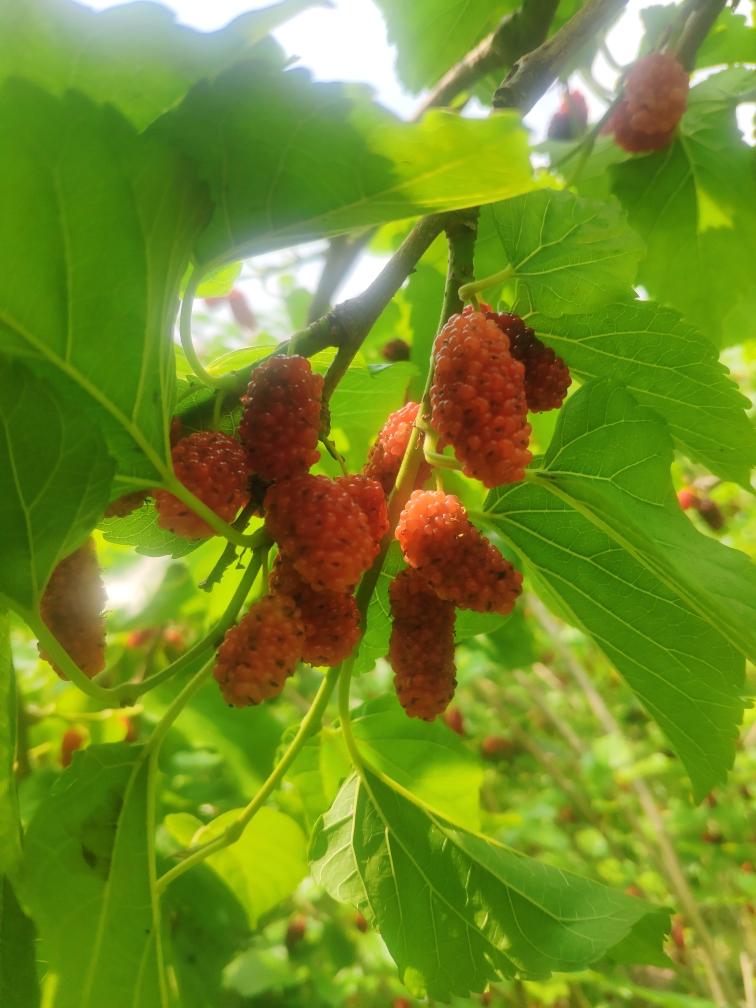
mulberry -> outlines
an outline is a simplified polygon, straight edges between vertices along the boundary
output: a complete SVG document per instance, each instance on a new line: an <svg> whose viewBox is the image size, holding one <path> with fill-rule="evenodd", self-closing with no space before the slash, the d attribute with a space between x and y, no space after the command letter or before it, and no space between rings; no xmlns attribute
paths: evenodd
<svg viewBox="0 0 756 1008"><path fill-rule="evenodd" d="M587 124L588 112L586 101L581 92L569 90L564 93L559 107L549 123L548 130L548 138L552 140L569 140L577 137L584 132Z"/></svg>
<svg viewBox="0 0 756 1008"><path fill-rule="evenodd" d="M329 590L343 593L352 590L362 575L370 567L380 548L372 536L367 516L345 488L327 477L305 474L270 486L264 501L267 529L285 556L308 583L318 591Z"/></svg>
<svg viewBox="0 0 756 1008"><path fill-rule="evenodd" d="M229 523L249 500L250 467L246 452L242 445L227 435L210 431L199 431L182 438L172 449L173 470L180 482L223 520ZM159 526L187 539L205 538L214 534L213 529L181 500L163 489L155 492Z"/></svg>
<svg viewBox="0 0 756 1008"><path fill-rule="evenodd" d="M376 480L382 487L386 495L390 494L394 486L419 410L419 403L409 402L400 409L390 414L371 449L363 471L364 475ZM430 474L430 467L423 461L415 485L422 485Z"/></svg>
<svg viewBox="0 0 756 1008"><path fill-rule="evenodd" d="M300 614L304 632L302 655L304 661L317 666L333 666L346 659L353 651L361 636L360 614L352 594L314 590L298 573L291 563L279 555L271 575L271 592L275 595L284 595L292 599Z"/></svg>
<svg viewBox="0 0 756 1008"><path fill-rule="evenodd" d="M384 359L390 362L406 361L410 359L410 346L406 341L400 338L396 338L386 343L381 350L381 354Z"/></svg>
<svg viewBox="0 0 756 1008"><path fill-rule="evenodd" d="M218 651L213 673L227 702L238 707L248 706L279 695L287 678L292 675L301 657L304 644L304 632L299 612L291 599L285 596L266 596L253 604L238 624L228 630Z"/></svg>
<svg viewBox="0 0 756 1008"><path fill-rule="evenodd" d="M532 458L527 446L530 433L524 384L524 366L512 356L507 335L481 311L452 316L438 334L434 345L435 365L431 388L432 424L444 442L451 443L466 475L479 479L487 488L518 481L524 478L524 468Z"/></svg>
<svg viewBox="0 0 756 1008"><path fill-rule="evenodd" d="M90 538L80 547L59 563L51 575L40 601L40 614L44 623L77 666L91 679L105 667L105 625L103 613L106 601L106 595L93 540ZM65 674L40 646L40 657L50 663L60 677L65 678Z"/></svg>
<svg viewBox="0 0 756 1008"><path fill-rule="evenodd" d="M685 111L689 81L687 73L672 54L652 53L636 62L628 74L622 95L612 114L608 127L614 134L617 144L628 152L643 152L661 149L669 144L675 129Z"/></svg>
<svg viewBox="0 0 756 1008"><path fill-rule="evenodd" d="M361 509L366 516L373 539L379 544L389 529L389 520L385 494L378 481L364 475L348 475L337 478L336 482L346 490Z"/></svg>
<svg viewBox="0 0 756 1008"><path fill-rule="evenodd" d="M391 582L389 593L393 621L389 649L389 658L394 674L394 683L399 701L410 717L432 720L444 711L452 699L456 684L454 658L454 605L437 597L417 571L410 568L399 573Z"/></svg>
<svg viewBox="0 0 756 1008"><path fill-rule="evenodd" d="M304 473L320 458L317 448L321 423L322 376L313 373L308 360L300 356L275 356L266 360L252 371L247 391L242 397L244 411L239 429L240 439L248 449L253 470L266 481L284 480Z"/></svg>
<svg viewBox="0 0 756 1008"><path fill-rule="evenodd" d="M437 595L461 608L482 612L495 612L505 616L511 611L521 590L522 577L502 555L468 520L463 506L457 498L439 491L414 491L402 512L395 532L407 562L418 571Z"/></svg>
<svg viewBox="0 0 756 1008"><path fill-rule="evenodd" d="M105 511L105 517L125 517L132 513L143 505L148 495L146 491L135 491L135 492L124 495L110 502Z"/></svg>
<svg viewBox="0 0 756 1008"><path fill-rule="evenodd" d="M507 313L489 313L487 317L492 318L508 337L512 356L523 364L525 370L524 375L526 400L528 409L534 412L543 412L560 407L571 383L571 376L566 363L536 337L533 329L526 326L519 316Z"/></svg>

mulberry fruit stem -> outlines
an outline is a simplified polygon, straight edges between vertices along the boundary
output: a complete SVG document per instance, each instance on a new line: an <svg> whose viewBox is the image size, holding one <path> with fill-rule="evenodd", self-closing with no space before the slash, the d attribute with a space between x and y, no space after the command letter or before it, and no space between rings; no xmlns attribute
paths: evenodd
<svg viewBox="0 0 756 1008"><path fill-rule="evenodd" d="M202 846L186 851L182 860L158 879L156 886L158 894L163 893L169 884L195 865L201 863L214 853L236 842L242 836L245 829L285 775L309 737L318 730L328 703L342 671L342 665L329 668L309 708L292 740L264 783L238 817L222 834Z"/></svg>
<svg viewBox="0 0 756 1008"><path fill-rule="evenodd" d="M267 540L266 532L261 529L251 535L246 535L233 526L225 521L187 489L174 475L170 475L161 486L184 503L198 516L202 519L219 535L235 545L255 550Z"/></svg>
<svg viewBox="0 0 756 1008"><path fill-rule="evenodd" d="M464 285L460 287L458 292L460 300L465 302L472 301L474 295L490 287L504 283L515 276L517 271L511 264L498 272Z"/></svg>
<svg viewBox="0 0 756 1008"><path fill-rule="evenodd" d="M193 304L197 289L203 277L203 272L195 270L191 275L182 299L179 317L179 331L182 347L189 363L198 379L211 390L224 389L228 384L227 378L212 375L205 369L195 351L192 340L191 329L191 320Z"/></svg>

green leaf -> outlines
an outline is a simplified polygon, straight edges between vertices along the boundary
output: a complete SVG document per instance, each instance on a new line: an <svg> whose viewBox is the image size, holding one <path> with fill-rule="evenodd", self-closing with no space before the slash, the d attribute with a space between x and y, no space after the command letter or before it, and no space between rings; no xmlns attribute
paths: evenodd
<svg viewBox="0 0 756 1008"><path fill-rule="evenodd" d="M515 113L502 113L483 121L466 119L446 111L434 111L418 124L403 123L372 101L363 87L313 82L303 69L283 71L252 59L193 89L179 106L150 129L168 138L197 162L202 176L209 184L217 208L198 244L199 262L214 263L433 211L452 210L508 197L532 188L525 134Z"/></svg>
<svg viewBox="0 0 756 1008"><path fill-rule="evenodd" d="M160 527L154 501L148 500L145 504L127 516L120 518L104 518L98 523L106 541L119 545L133 547L137 553L148 556L169 556L175 559L185 556L197 549L201 542L189 540L178 536Z"/></svg>
<svg viewBox="0 0 756 1008"><path fill-rule="evenodd" d="M744 15L735 13L726 7L720 14L696 54L696 64L697 68L716 66L738 62L753 62L756 51L756 28L748 23Z"/></svg>
<svg viewBox="0 0 756 1008"><path fill-rule="evenodd" d="M0 609L0 877L15 870L21 855L21 832L14 770L17 710L14 672L10 641L8 612Z"/></svg>
<svg viewBox="0 0 756 1008"><path fill-rule="evenodd" d="M479 793L483 782L482 766L457 735L441 721L429 723L407 717L394 696L388 696L367 704L353 715L352 727L361 753L372 767L413 794L418 802L441 814L451 822L473 830L480 829Z"/></svg>
<svg viewBox="0 0 756 1008"><path fill-rule="evenodd" d="M35 378L26 366L0 358L0 546L5 560L0 568L0 595L23 614L33 611L48 579L57 562L77 547L94 527L107 504L114 468L101 435L77 402L69 396L61 396L54 387Z"/></svg>
<svg viewBox="0 0 756 1008"><path fill-rule="evenodd" d="M756 150L744 143L735 121L735 108L744 90L756 79L754 72L731 70L711 77L691 90L688 109L680 125L679 136L667 149L644 157L630 159L613 167L614 191L626 209L631 224L647 243L647 255L640 268L639 279L652 296L678 309L710 340L719 346L740 342L756 335L756 286L753 282L753 263L756 259L756 170Z"/></svg>
<svg viewBox="0 0 756 1008"><path fill-rule="evenodd" d="M376 0L387 24L389 42L397 48L396 70L402 83L409 91L416 93L436 82L455 64L486 34L494 29L504 14L517 6L512 0L502 4L484 0L414 0L410 4L403 0Z"/></svg>
<svg viewBox="0 0 756 1008"><path fill-rule="evenodd" d="M718 360L715 348L673 310L649 302L636 301L608 306L592 314L563 316L554 320L539 314L527 318L540 337L567 361L573 373L583 381L593 378L611 377L623 383L639 403L654 409L663 417L678 448L719 476L748 486L751 470L756 461L756 435L743 409L749 404Z"/></svg>
<svg viewBox="0 0 756 1008"><path fill-rule="evenodd" d="M26 78L58 96L68 89L77 91L98 102L114 105L140 130L182 98L198 80L212 76L246 55L267 33L312 4L314 0L288 0L242 15L217 32L203 33L175 23L175 14L155 3L130 3L97 13L69 0L27 0L22 4L4 4L0 10L0 34L6 43L2 75ZM273 58L278 48L269 43Z"/></svg>
<svg viewBox="0 0 756 1008"><path fill-rule="evenodd" d="M379 365L373 368L351 367L342 378L330 402L331 425L335 435L336 446L343 455L351 471L359 471L364 465L369 448L380 430L388 414L400 408L404 403L408 386L415 373L415 367L406 361L389 365ZM335 461L330 468L334 474L340 471ZM325 452L320 452L325 462Z"/></svg>
<svg viewBox="0 0 756 1008"><path fill-rule="evenodd" d="M480 248L476 250L476 262L483 256L488 263L494 249L502 248L500 270L509 264L516 274L514 310L521 315L535 309L552 316L582 312L600 306L627 294L633 284L643 247L615 201L601 202L578 197L567 191L539 190L483 208L480 219ZM482 279L481 269L476 267L476 276Z"/></svg>
<svg viewBox="0 0 756 1008"><path fill-rule="evenodd" d="M157 908L152 902L151 885L154 855L149 831L147 763L138 747L122 743L93 746L75 754L71 767L61 776L32 819L27 832L20 893L38 927L49 969L57 977L55 1008L134 1008L165 1008L167 1001L161 969L160 933L155 927Z"/></svg>
<svg viewBox="0 0 756 1008"><path fill-rule="evenodd" d="M733 759L737 727L743 712L743 664L735 648L750 646L756 626L753 573L743 555L697 533L677 505L668 475L673 451L665 429L652 413L638 406L623 388L606 381L586 385L564 405L557 430L541 469L532 471L530 482L496 490L487 498L486 509L497 529L518 550L531 577L557 599L560 610L598 643L667 735L685 765L699 799L723 779Z"/></svg>
<svg viewBox="0 0 756 1008"><path fill-rule="evenodd" d="M9 81L0 90L0 142L5 153L0 164L0 351L29 358L38 374L73 391L105 436L120 473L132 479L122 490L134 489L134 481L146 486L167 468L168 428L175 378L172 333L178 288L197 231L206 216L207 204L202 189L177 154L138 134L111 108L99 108L72 92L57 100L23 81Z"/></svg>
<svg viewBox="0 0 756 1008"><path fill-rule="evenodd" d="M0 876L0 1004L5 1008L36 1008L41 1001L36 972L35 935L33 924L21 909L8 879Z"/></svg>
<svg viewBox="0 0 756 1008"><path fill-rule="evenodd" d="M496 976L546 977L553 971L578 971L597 961L651 914L656 918L657 945L661 942L667 915L601 885L532 860L485 837L464 831L423 808L366 769L346 782L333 805L317 826L311 848L314 875L335 899L353 903L377 925L406 985L416 994L425 989L431 998L480 991Z"/></svg>
<svg viewBox="0 0 756 1008"><path fill-rule="evenodd" d="M307 872L306 848L307 842L302 829L292 818L270 807L263 807L257 813L236 843L209 856L205 862L235 895L246 911L250 928L255 928L260 917L291 895ZM241 809L225 812L206 825L191 817L180 815L175 836L182 842L187 841L187 823L192 818L195 830L189 840L192 846L203 844L221 834L227 827L238 819ZM173 816L167 816L165 822L166 830L173 832Z"/></svg>

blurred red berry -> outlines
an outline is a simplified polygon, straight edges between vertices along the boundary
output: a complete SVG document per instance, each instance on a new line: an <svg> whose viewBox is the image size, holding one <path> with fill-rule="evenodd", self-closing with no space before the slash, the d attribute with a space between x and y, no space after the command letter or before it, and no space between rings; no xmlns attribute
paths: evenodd
<svg viewBox="0 0 756 1008"><path fill-rule="evenodd" d="M84 746L86 742L86 736L83 729L74 726L66 730L61 738L60 761L62 767L67 768L71 764L73 753Z"/></svg>

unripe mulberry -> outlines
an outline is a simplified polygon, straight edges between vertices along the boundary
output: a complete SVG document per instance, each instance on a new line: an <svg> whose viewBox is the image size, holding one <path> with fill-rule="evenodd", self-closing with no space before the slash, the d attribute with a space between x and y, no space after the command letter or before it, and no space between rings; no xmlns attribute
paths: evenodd
<svg viewBox="0 0 756 1008"><path fill-rule="evenodd" d="M534 412L543 412L560 407L571 383L571 376L567 364L536 337L533 329L526 326L523 320L517 315L506 313L491 313L487 316L494 320L497 324L508 336L512 355L523 364L525 371L525 390L528 409Z"/></svg>
<svg viewBox="0 0 756 1008"><path fill-rule="evenodd" d="M285 556L308 583L318 591L329 590L340 592L351 591L376 557L379 547L372 535L367 517L348 491L336 481L323 476L306 474L275 484L267 492L264 503L267 529Z"/></svg>
<svg viewBox="0 0 756 1008"><path fill-rule="evenodd" d="M319 458L317 447L321 423L322 376L312 372L309 361L301 356L274 356L264 361L252 371L247 391L241 398L244 408L238 434L249 452L252 468L259 476L268 481L287 479L305 473Z"/></svg>
<svg viewBox="0 0 756 1008"><path fill-rule="evenodd" d="M407 562L419 572L437 595L461 608L482 612L495 612L505 616L511 611L521 590L522 577L493 545L469 522L464 508L457 498L439 491L414 491L399 518L396 534Z"/></svg>
<svg viewBox="0 0 756 1008"><path fill-rule="evenodd" d="M399 701L409 716L430 721L443 712L451 701L456 684L454 660L454 604L438 598L418 572L410 568L401 572L392 580L389 591L392 617L392 627L388 657L394 672L394 683Z"/></svg>
<svg viewBox="0 0 756 1008"><path fill-rule="evenodd" d="M299 611L304 632L302 659L315 666L333 666L349 657L360 639L361 631L359 611L352 595L330 591L316 591L303 579L289 561L279 554L272 572L270 583L272 594L289 596Z"/></svg>
<svg viewBox="0 0 756 1008"><path fill-rule="evenodd" d="M466 475L479 479L487 488L524 479L524 469L532 457L527 447L530 433L524 383L524 366L512 356L507 335L483 313L474 311L452 316L437 335L434 347L435 365L430 394L432 409L432 424L444 442L451 443Z"/></svg>
<svg viewBox="0 0 756 1008"><path fill-rule="evenodd" d="M419 403L409 402L398 410L390 414L371 449L362 473L379 482L387 496L392 491L418 415ZM422 485L430 474L430 467L423 461L415 485Z"/></svg>
<svg viewBox="0 0 756 1008"><path fill-rule="evenodd" d="M125 517L132 513L143 505L148 495L146 491L135 491L135 492L124 495L110 502L105 511L105 517Z"/></svg>
<svg viewBox="0 0 756 1008"><path fill-rule="evenodd" d="M228 704L240 707L256 704L280 694L287 678L292 675L301 657L304 643L304 631L299 613L293 601L285 596L266 596L253 604L238 624L228 630L218 651L213 673Z"/></svg>
<svg viewBox="0 0 756 1008"><path fill-rule="evenodd" d="M389 525L388 511L384 492L378 481L364 475L348 475L337 478L336 483L345 488L367 517L369 527L374 540L380 543L388 531Z"/></svg>
<svg viewBox="0 0 756 1008"><path fill-rule="evenodd" d="M172 449L172 461L175 474L181 483L222 519L230 523L249 498L250 467L246 451L240 443L225 434L211 431L199 431L182 438ZM214 535L214 530L182 501L165 490L157 490L155 496L159 526L187 539L199 539Z"/></svg>
<svg viewBox="0 0 756 1008"><path fill-rule="evenodd" d="M628 74L621 97L612 114L608 127L614 134L617 144L628 152L642 152L660 149L668 145L686 107L688 87L688 74L672 54L652 53L636 62Z"/></svg>
<svg viewBox="0 0 756 1008"><path fill-rule="evenodd" d="M105 625L103 613L106 601L106 595L93 540L90 538L80 547L59 563L52 573L40 601L40 614L44 623L75 664L91 679L105 667ZM60 677L66 679L65 673L40 646L40 657L49 662Z"/></svg>

